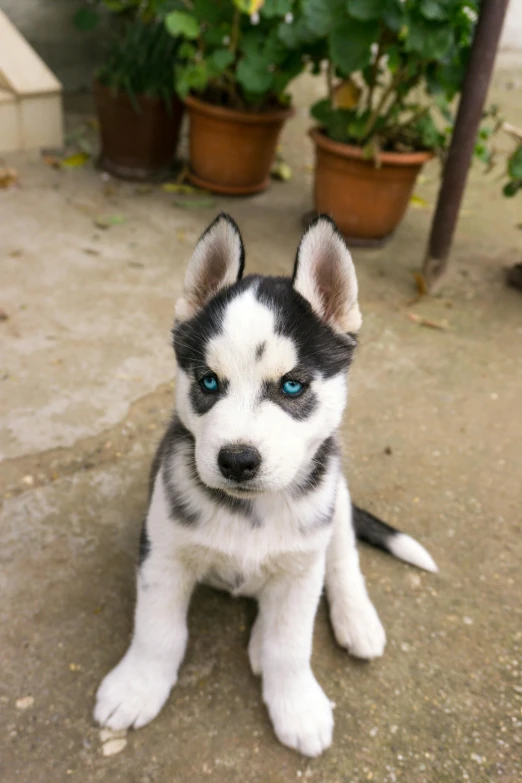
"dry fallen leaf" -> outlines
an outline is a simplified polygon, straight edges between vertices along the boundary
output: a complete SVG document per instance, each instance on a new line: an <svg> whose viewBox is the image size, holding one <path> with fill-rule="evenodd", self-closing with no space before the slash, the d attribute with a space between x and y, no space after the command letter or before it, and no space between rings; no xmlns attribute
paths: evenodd
<svg viewBox="0 0 522 783"><path fill-rule="evenodd" d="M444 319L439 321L426 318L417 314L409 312L407 315L410 321L418 324L418 325L433 329L442 330L447 330L449 326L448 322Z"/></svg>
<svg viewBox="0 0 522 783"><path fill-rule="evenodd" d="M51 167L57 169L61 169L61 160L58 156L51 154L42 154L42 158L45 163Z"/></svg>
<svg viewBox="0 0 522 783"><path fill-rule="evenodd" d="M272 167L270 173L272 179L274 179L285 182L290 180L293 174L291 168L288 164L283 161L275 163Z"/></svg>
<svg viewBox="0 0 522 783"><path fill-rule="evenodd" d="M90 156L85 152L79 152L68 156L62 159L61 166L67 168L76 168L84 166L88 161Z"/></svg>
<svg viewBox="0 0 522 783"><path fill-rule="evenodd" d="M9 316L8 315L3 308L0 308L0 322L9 320Z"/></svg>
<svg viewBox="0 0 522 783"><path fill-rule="evenodd" d="M420 296L424 296L428 294L428 291L425 279L422 273L416 272L414 276L417 290Z"/></svg>
<svg viewBox="0 0 522 783"><path fill-rule="evenodd" d="M120 214L114 214L110 215L101 215L95 218L94 221L95 226L102 229L106 229L112 226L124 224L126 220L124 216Z"/></svg>
<svg viewBox="0 0 522 783"><path fill-rule="evenodd" d="M348 78L335 88L333 94L335 107L339 109L351 109L357 106L361 95L361 91L360 87Z"/></svg>
<svg viewBox="0 0 522 783"><path fill-rule="evenodd" d="M193 186L177 182L166 182L161 186L162 190L168 193L176 193L184 195L199 194L205 194L207 192Z"/></svg>
<svg viewBox="0 0 522 783"><path fill-rule="evenodd" d="M19 178L18 173L15 168L2 167L4 168L0 168L0 188L5 189L11 185L17 183Z"/></svg>
<svg viewBox="0 0 522 783"><path fill-rule="evenodd" d="M430 204L422 197L415 194L410 197L410 203L414 208L421 209L430 209Z"/></svg>
<svg viewBox="0 0 522 783"><path fill-rule="evenodd" d="M74 663L69 663L69 667L70 671L76 672L81 670L81 665Z"/></svg>

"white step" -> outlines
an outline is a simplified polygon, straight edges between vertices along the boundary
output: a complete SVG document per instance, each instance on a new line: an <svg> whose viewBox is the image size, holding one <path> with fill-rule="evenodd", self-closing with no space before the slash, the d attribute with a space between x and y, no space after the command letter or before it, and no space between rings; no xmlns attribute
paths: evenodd
<svg viewBox="0 0 522 783"><path fill-rule="evenodd" d="M0 11L0 153L24 149L32 149L44 147L61 147L63 142L62 85L10 21L4 12Z"/></svg>

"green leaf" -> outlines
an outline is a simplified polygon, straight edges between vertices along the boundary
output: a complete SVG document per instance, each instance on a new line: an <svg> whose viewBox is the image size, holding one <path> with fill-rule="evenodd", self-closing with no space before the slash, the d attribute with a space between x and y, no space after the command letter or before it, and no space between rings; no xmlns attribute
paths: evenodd
<svg viewBox="0 0 522 783"><path fill-rule="evenodd" d="M221 74L227 67L233 63L235 58L234 53L227 49L223 48L224 49L216 49L210 56L209 60L212 65L214 70Z"/></svg>
<svg viewBox="0 0 522 783"><path fill-rule="evenodd" d="M197 50L195 46L187 41L183 41L180 45L177 51L178 58L181 60L192 60L195 56Z"/></svg>
<svg viewBox="0 0 522 783"><path fill-rule="evenodd" d="M288 49L292 50L297 49L314 41L317 36L309 27L304 18L300 18L291 24L282 22L277 29L278 38Z"/></svg>
<svg viewBox="0 0 522 783"><path fill-rule="evenodd" d="M126 218L120 214L114 214L110 215L101 215L95 218L94 221L95 226L102 229L107 229L112 226L124 224L126 222Z"/></svg>
<svg viewBox="0 0 522 783"><path fill-rule="evenodd" d="M104 0L104 3L108 10L115 13L119 13L125 10L128 10L128 6L126 4L123 0Z"/></svg>
<svg viewBox="0 0 522 783"><path fill-rule="evenodd" d="M522 179L522 146L521 144L510 157L508 163L508 172L509 176L513 179Z"/></svg>
<svg viewBox="0 0 522 783"><path fill-rule="evenodd" d="M522 189L522 178L521 180L508 182L504 187L503 190L504 195L508 197L512 197L517 194L518 190Z"/></svg>
<svg viewBox="0 0 522 783"><path fill-rule="evenodd" d="M77 29L83 32L87 32L94 29L99 24L99 16L98 12L90 8L79 8L73 16L73 23Z"/></svg>
<svg viewBox="0 0 522 783"><path fill-rule="evenodd" d="M269 91L273 82L273 75L268 69L268 65L264 59L258 59L253 57L247 58L245 57L239 62L236 73L238 82L247 93L256 94L263 94Z"/></svg>
<svg viewBox="0 0 522 783"><path fill-rule="evenodd" d="M422 0L420 4L420 11L421 15L430 20L446 20L448 17L447 11L441 3L436 0Z"/></svg>
<svg viewBox="0 0 522 783"><path fill-rule="evenodd" d="M356 19L363 21L375 20L380 18L384 10L386 3L381 0L347 0L346 6L349 14Z"/></svg>
<svg viewBox="0 0 522 783"><path fill-rule="evenodd" d="M477 143L474 148L474 156L478 159L483 163L487 164L490 162L491 154L487 147L483 144Z"/></svg>
<svg viewBox="0 0 522 783"><path fill-rule="evenodd" d="M268 18L277 17L282 17L286 14L293 11L293 8L291 0L265 0L264 5L260 8L261 15Z"/></svg>
<svg viewBox="0 0 522 783"><path fill-rule="evenodd" d="M320 124L327 125L330 119L333 109L328 98L321 100L317 102L312 106L310 111L313 118L317 120Z"/></svg>
<svg viewBox="0 0 522 783"><path fill-rule="evenodd" d="M422 57L423 60L442 60L446 55L453 42L453 30L451 26L445 25L435 27L427 23L417 22L410 26L406 35L405 48L407 52L414 52Z"/></svg>
<svg viewBox="0 0 522 783"><path fill-rule="evenodd" d="M347 20L335 28L329 36L330 52L333 63L344 75L348 75L365 67L369 62L371 55L371 45L375 40L378 34L379 26L377 22L363 22Z"/></svg>
<svg viewBox="0 0 522 783"><path fill-rule="evenodd" d="M331 32L339 21L346 18L346 12L344 6L344 0L307 0L303 6L303 18L309 31L316 36L320 36L325 35Z"/></svg>
<svg viewBox="0 0 522 783"><path fill-rule="evenodd" d="M165 17L165 24L169 33L174 36L182 36L190 40L198 39L200 30L198 21L195 16L185 12L179 11L172 11Z"/></svg>

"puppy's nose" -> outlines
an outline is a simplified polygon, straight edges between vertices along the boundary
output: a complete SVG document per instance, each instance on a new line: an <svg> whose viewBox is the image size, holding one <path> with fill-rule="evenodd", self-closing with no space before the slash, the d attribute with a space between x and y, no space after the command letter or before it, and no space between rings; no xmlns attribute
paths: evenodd
<svg viewBox="0 0 522 783"><path fill-rule="evenodd" d="M256 476L261 462L261 456L257 449L245 444L239 444L231 446L226 446L221 449L218 455L218 464L222 474L225 478L240 482L248 481Z"/></svg>

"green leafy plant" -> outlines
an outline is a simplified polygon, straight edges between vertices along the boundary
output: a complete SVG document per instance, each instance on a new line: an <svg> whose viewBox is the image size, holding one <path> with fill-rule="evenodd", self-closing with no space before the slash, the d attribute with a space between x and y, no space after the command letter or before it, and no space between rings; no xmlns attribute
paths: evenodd
<svg viewBox="0 0 522 783"><path fill-rule="evenodd" d="M295 45L300 46L309 41L316 42L313 58L317 69L322 58L327 60L327 97L313 105L312 114L324 128L326 134L335 141L354 144L364 148L369 157L376 156L379 150L405 151L420 150L443 150L449 141L452 127L451 101L460 90L470 50L478 8L477 0L342 0L302 0L302 14L294 34Z"/></svg>
<svg viewBox="0 0 522 783"><path fill-rule="evenodd" d="M522 142L519 142L519 144L510 156L508 160L507 170L508 178L508 182L504 185L503 192L505 196L512 197L516 195L520 189L522 191Z"/></svg>
<svg viewBox="0 0 522 783"><path fill-rule="evenodd" d="M306 66L304 45L289 46L286 40L287 29L294 25L294 14L301 3L285 0L185 0L182 8L174 10L166 16L166 29L181 42L175 72L176 91L183 98L194 92L210 103L237 109L260 111L288 104L287 86Z"/></svg>
<svg viewBox="0 0 522 783"><path fill-rule="evenodd" d="M166 31L164 21L166 14L179 4L172 0L95 0L78 9L73 19L75 25L79 30L90 31L98 27L106 14L111 18L107 49L103 63L96 71L96 79L116 92L126 92L137 107L135 97L139 95L163 98L168 105L175 91L173 74L178 44Z"/></svg>

